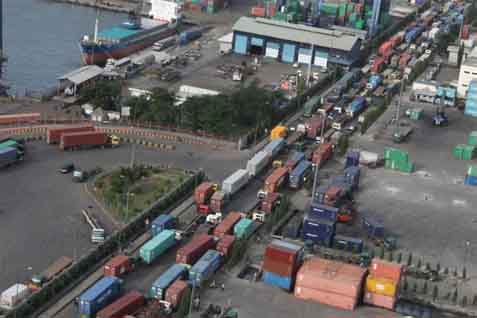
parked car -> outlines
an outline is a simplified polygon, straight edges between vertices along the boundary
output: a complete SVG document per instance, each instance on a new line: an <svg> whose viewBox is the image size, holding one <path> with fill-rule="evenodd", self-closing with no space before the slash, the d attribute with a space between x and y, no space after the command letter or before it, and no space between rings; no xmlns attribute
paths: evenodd
<svg viewBox="0 0 477 318"><path fill-rule="evenodd" d="M65 174L69 173L73 171L75 167L73 163L68 163L64 165L59 169L59 171L60 173Z"/></svg>

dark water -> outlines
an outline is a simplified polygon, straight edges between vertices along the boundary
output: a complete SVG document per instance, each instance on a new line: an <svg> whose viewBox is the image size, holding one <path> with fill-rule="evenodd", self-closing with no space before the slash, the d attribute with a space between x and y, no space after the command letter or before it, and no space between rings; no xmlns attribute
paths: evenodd
<svg viewBox="0 0 477 318"><path fill-rule="evenodd" d="M10 93L18 93L22 96L26 89L39 91L56 84L56 78L76 68L81 66L80 53L78 42L84 34L93 33L96 10L92 8L83 7L57 3L45 0L3 0L4 12L4 49L8 58L4 71L4 77L11 87ZM102 11L100 15L100 28L119 24L127 18L124 14Z"/></svg>

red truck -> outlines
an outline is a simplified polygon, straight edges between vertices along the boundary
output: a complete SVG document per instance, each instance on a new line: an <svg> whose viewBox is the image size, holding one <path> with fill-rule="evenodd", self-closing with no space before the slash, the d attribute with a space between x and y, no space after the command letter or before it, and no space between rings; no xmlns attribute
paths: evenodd
<svg viewBox="0 0 477 318"><path fill-rule="evenodd" d="M181 264L186 264L193 265L206 251L210 249L214 249L216 244L214 237L210 235L203 234L198 236L197 236L191 241L177 251L176 258L176 263Z"/></svg>
<svg viewBox="0 0 477 318"><path fill-rule="evenodd" d="M312 159L312 163L319 168L320 167L331 157L333 148L331 144L329 143L322 143L313 153Z"/></svg>
<svg viewBox="0 0 477 318"><path fill-rule="evenodd" d="M203 182L195 189L194 194L194 200L197 207L197 211L202 214L208 214L210 209L208 205L211 197L217 189L217 185L213 183L209 182Z"/></svg>
<svg viewBox="0 0 477 318"><path fill-rule="evenodd" d="M62 134L60 140L60 150L69 150L89 148L110 146L113 147L119 145L119 138L114 136L110 136L104 132L94 131L87 131L83 132L66 133Z"/></svg>
<svg viewBox="0 0 477 318"><path fill-rule="evenodd" d="M264 189L263 189L266 194L269 193L278 192L281 186L285 184L287 180L289 172L287 168L283 167L282 167L275 169L273 173L269 176L266 179L264 185Z"/></svg>
<svg viewBox="0 0 477 318"><path fill-rule="evenodd" d="M231 234L235 225L242 217L242 215L238 212L229 212L225 218L222 221L214 230L214 236L219 237L221 237L228 234Z"/></svg>
<svg viewBox="0 0 477 318"><path fill-rule="evenodd" d="M119 277L131 271L132 269L132 263L129 257L125 255L117 255L107 262L104 266L103 271L103 275L106 276L112 276Z"/></svg>
<svg viewBox="0 0 477 318"><path fill-rule="evenodd" d="M271 214L274 210L280 203L280 197L281 197L279 193L274 192L272 193L268 193L262 201L261 203L260 210L266 213Z"/></svg>
<svg viewBox="0 0 477 318"><path fill-rule="evenodd" d="M78 126L70 126L56 127L52 127L48 128L47 133L47 143L50 144L56 144L60 143L61 138L62 134L89 131L94 131L95 129L93 125L82 125Z"/></svg>

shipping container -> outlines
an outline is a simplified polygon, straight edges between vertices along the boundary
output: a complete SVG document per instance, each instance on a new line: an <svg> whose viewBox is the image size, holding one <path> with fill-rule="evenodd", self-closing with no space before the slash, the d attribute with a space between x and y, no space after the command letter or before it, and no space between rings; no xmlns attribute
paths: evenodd
<svg viewBox="0 0 477 318"><path fill-rule="evenodd" d="M319 146L313 153L312 160L313 164L319 168L329 159L331 158L333 152L333 148L332 144L328 143L323 143L319 145Z"/></svg>
<svg viewBox="0 0 477 318"><path fill-rule="evenodd" d="M80 295L78 303L79 318L94 318L97 312L119 297L121 290L121 280L117 278L112 276L108 276L101 279L88 289L84 293Z"/></svg>
<svg viewBox="0 0 477 318"><path fill-rule="evenodd" d="M312 166L311 162L305 160L303 161L302 161L294 168L290 174L289 179L289 187L293 189L298 189L310 178L312 178L311 174L312 170Z"/></svg>
<svg viewBox="0 0 477 318"><path fill-rule="evenodd" d="M227 215L214 230L214 236L221 237L225 235L233 233L233 229L236 223L240 220L242 216L239 212L229 212Z"/></svg>
<svg viewBox="0 0 477 318"><path fill-rule="evenodd" d="M203 285L201 284L211 278L213 274L217 271L221 264L222 257L221 257L220 253L214 250L209 250L190 268L189 275L189 280L192 286L199 286Z"/></svg>
<svg viewBox="0 0 477 318"><path fill-rule="evenodd" d="M300 262L302 257L303 251L303 247L299 245L289 242L281 240L273 240L267 247L265 251L265 259L267 259L287 264L296 264Z"/></svg>
<svg viewBox="0 0 477 318"><path fill-rule="evenodd" d="M176 263L188 264L191 265L195 263L207 250L215 248L216 243L214 237L210 235L202 234L195 237L185 245L178 250L176 254Z"/></svg>
<svg viewBox="0 0 477 318"><path fill-rule="evenodd" d="M321 204L314 202L313 201L310 205L310 216L327 220L334 222L336 222L338 218L338 215L339 209L332 206Z"/></svg>
<svg viewBox="0 0 477 318"><path fill-rule="evenodd" d="M72 126L53 127L49 127L47 130L47 143L50 144L56 144L60 143L61 137L63 134L68 133L83 132L90 131L94 131L95 129L93 125L89 124L86 125Z"/></svg>
<svg viewBox="0 0 477 318"><path fill-rule="evenodd" d="M88 132L62 133L60 141L60 150L72 149L89 147L102 146L106 145L108 142L108 135L103 132L92 131Z"/></svg>
<svg viewBox="0 0 477 318"><path fill-rule="evenodd" d="M115 301L101 310L96 314L96 318L121 318L126 315L130 315L136 312L145 305L145 299L143 295L137 291L131 291L126 294Z"/></svg>
<svg viewBox="0 0 477 318"><path fill-rule="evenodd" d="M182 280L177 280L166 290L165 301L170 303L173 308L177 308L181 302L181 300L183 296L189 287L188 286L187 282Z"/></svg>
<svg viewBox="0 0 477 318"><path fill-rule="evenodd" d="M29 289L26 285L17 283L7 289L0 294L0 307L7 309L11 309L26 298L30 293Z"/></svg>
<svg viewBox="0 0 477 318"><path fill-rule="evenodd" d="M175 232L171 230L164 230L154 237L141 247L139 253L140 257L146 264L150 264L160 256L163 254L170 248L176 244L175 236Z"/></svg>
<svg viewBox="0 0 477 318"><path fill-rule="evenodd" d="M26 123L32 124L41 120L41 113L24 113L22 114L10 114L0 115L0 125L4 125L23 124L28 124Z"/></svg>
<svg viewBox="0 0 477 318"><path fill-rule="evenodd" d="M199 38L202 36L202 29L198 28L197 29L193 29L185 31L179 34L179 45L182 46L186 45L186 44Z"/></svg>
<svg viewBox="0 0 477 318"><path fill-rule="evenodd" d="M343 250L355 253L361 253L363 250L363 240L357 238L345 236L343 235L335 235L333 242L333 247L336 249Z"/></svg>
<svg viewBox="0 0 477 318"><path fill-rule="evenodd" d="M397 292L398 284L398 283L392 280L383 278L380 278L369 275L366 280L366 291L372 293L387 296L395 297Z"/></svg>
<svg viewBox="0 0 477 318"><path fill-rule="evenodd" d="M270 157L268 153L264 151L260 151L255 154L247 163L247 170L250 176L252 176L252 177L257 175L266 167L269 162Z"/></svg>
<svg viewBox="0 0 477 318"><path fill-rule="evenodd" d="M385 56L389 54L389 52L391 52L394 46L394 45L393 41L389 40L385 42L379 47L378 52L381 56Z"/></svg>
<svg viewBox="0 0 477 318"><path fill-rule="evenodd" d="M131 271L132 269L132 263L129 257L125 255L117 255L110 260L104 265L103 270L103 275L106 276L112 276L119 277Z"/></svg>
<svg viewBox="0 0 477 318"><path fill-rule="evenodd" d="M396 303L397 298L395 297L385 296L368 292L365 292L363 299L363 302L366 304L391 310L394 310L394 307Z"/></svg>
<svg viewBox="0 0 477 318"><path fill-rule="evenodd" d="M281 288L287 290L285 291L290 291L293 287L293 277L291 276L281 276L271 272L264 271L262 275L263 282L268 285L269 285Z"/></svg>
<svg viewBox="0 0 477 318"><path fill-rule="evenodd" d="M267 177L264 183L264 191L267 193L278 192L282 186L286 184L288 177L288 173L289 175L288 169L284 167L280 167L280 168L275 169L271 175Z"/></svg>
<svg viewBox="0 0 477 318"><path fill-rule="evenodd" d="M160 233L164 230L170 230L174 228L175 226L175 218L168 214L161 214L161 215L154 219L151 225L151 235L154 236L158 235Z"/></svg>
<svg viewBox="0 0 477 318"><path fill-rule="evenodd" d="M381 260L377 258L373 258L370 268L370 274L375 277L387 279L391 280L397 283L400 281L403 272L404 266L401 264Z"/></svg>
<svg viewBox="0 0 477 318"><path fill-rule="evenodd" d="M255 229L255 225L254 221L250 219L242 218L240 221L235 224L234 229L234 234L237 239L248 239L248 237L252 234Z"/></svg>
<svg viewBox="0 0 477 318"><path fill-rule="evenodd" d="M305 154L302 152L298 152L296 151L292 153L292 154L287 161L286 160L285 166L288 170L290 172L303 160L305 159Z"/></svg>
<svg viewBox="0 0 477 318"><path fill-rule="evenodd" d="M271 192L273 193L267 193L267 194L263 200L261 201L260 210L268 214L271 214L274 210L280 203L281 194L277 193Z"/></svg>
<svg viewBox="0 0 477 318"><path fill-rule="evenodd" d="M341 309L348 310L354 310L356 307L359 301L356 297L349 297L329 292L326 292L319 289L315 289L301 286L297 285L294 290L294 294L297 298L314 301L330 306Z"/></svg>
<svg viewBox="0 0 477 318"><path fill-rule="evenodd" d="M244 186L248 183L250 176L247 170L243 169L239 169L231 175L224 180L222 184L222 189L226 194L230 196L236 193L237 192Z"/></svg>
<svg viewBox="0 0 477 318"><path fill-rule="evenodd" d="M217 213L221 213L223 211L224 207L227 202L228 198L226 193L223 191L216 191L212 196L210 200L210 208L213 212Z"/></svg>
<svg viewBox="0 0 477 318"><path fill-rule="evenodd" d="M235 240L235 236L231 235L223 235L220 239L217 244L216 249L222 256L224 259L228 257L233 247Z"/></svg>
<svg viewBox="0 0 477 318"><path fill-rule="evenodd" d="M285 145L285 140L282 138L277 138L266 145L263 150L269 154L270 158L274 158L283 148Z"/></svg>
<svg viewBox="0 0 477 318"><path fill-rule="evenodd" d="M182 264L174 264L168 268L165 272L160 275L160 277L153 282L150 292L151 297L159 300L163 300L166 294L167 289L174 281L188 278L187 277L187 273L188 269L186 265Z"/></svg>
<svg viewBox="0 0 477 318"><path fill-rule="evenodd" d="M363 215L361 224L363 228L366 232L369 237L378 238L384 238L384 226L380 221L373 219L369 217L364 217Z"/></svg>
<svg viewBox="0 0 477 318"><path fill-rule="evenodd" d="M326 122L326 120L324 116L314 116L309 120L305 123L306 129L307 127L307 138L314 140L321 135L322 127L324 124L323 130L326 131L329 125ZM329 104L332 105L333 107L333 104Z"/></svg>
<svg viewBox="0 0 477 318"><path fill-rule="evenodd" d="M195 189L194 194L194 200L196 204L197 205L206 204L209 200L210 198L213 194L216 189L216 185L214 183L208 182L203 182Z"/></svg>

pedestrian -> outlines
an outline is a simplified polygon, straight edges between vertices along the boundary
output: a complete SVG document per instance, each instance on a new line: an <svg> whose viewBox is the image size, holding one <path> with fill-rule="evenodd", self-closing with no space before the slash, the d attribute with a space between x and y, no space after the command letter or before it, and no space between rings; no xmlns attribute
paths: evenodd
<svg viewBox="0 0 477 318"><path fill-rule="evenodd" d="M221 290L224 291L225 290L225 286L223 282L221 285Z"/></svg>

